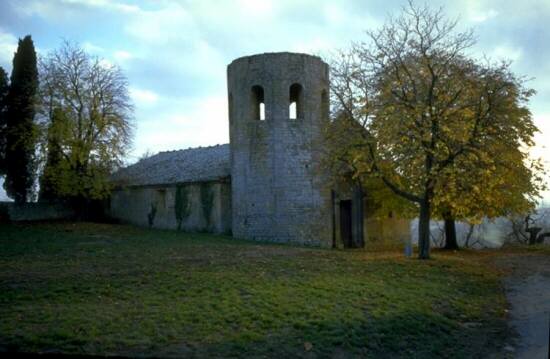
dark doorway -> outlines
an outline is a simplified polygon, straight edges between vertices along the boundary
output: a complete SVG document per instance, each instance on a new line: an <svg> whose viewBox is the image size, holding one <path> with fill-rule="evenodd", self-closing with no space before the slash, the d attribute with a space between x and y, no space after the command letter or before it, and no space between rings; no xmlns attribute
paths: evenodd
<svg viewBox="0 0 550 359"><path fill-rule="evenodd" d="M340 235L345 249L346 248L351 248L352 246L352 200L340 200Z"/></svg>

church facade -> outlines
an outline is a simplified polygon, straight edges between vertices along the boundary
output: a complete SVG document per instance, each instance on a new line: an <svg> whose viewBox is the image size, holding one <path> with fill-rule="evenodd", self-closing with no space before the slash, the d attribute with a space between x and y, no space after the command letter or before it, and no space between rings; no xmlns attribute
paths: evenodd
<svg viewBox="0 0 550 359"><path fill-rule="evenodd" d="M327 247L361 247L368 230L364 212L364 197L359 189L342 187L337 191L330 187L327 174L322 167L323 131L329 118L329 66L318 57L287 52L259 54L236 59L227 67L229 144L160 153L119 171L113 177L115 187L110 200L109 212L112 217L121 221L149 227L231 234L237 238L276 242L295 243ZM408 224L401 224L403 234L408 231Z"/></svg>

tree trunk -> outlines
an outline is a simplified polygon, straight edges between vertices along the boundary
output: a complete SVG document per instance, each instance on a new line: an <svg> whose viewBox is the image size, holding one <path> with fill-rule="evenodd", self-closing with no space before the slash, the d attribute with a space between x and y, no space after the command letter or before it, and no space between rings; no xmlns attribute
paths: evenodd
<svg viewBox="0 0 550 359"><path fill-rule="evenodd" d="M537 235L543 229L540 227L530 227L531 223L535 224L535 221L531 219L531 215L530 214L525 217L525 231L530 234L529 235L528 244L532 245L536 243Z"/></svg>
<svg viewBox="0 0 550 359"><path fill-rule="evenodd" d="M475 225L470 223L469 225L469 229L467 234L466 237L464 245L465 248L469 248L470 246L470 241L474 231L474 227Z"/></svg>
<svg viewBox="0 0 550 359"><path fill-rule="evenodd" d="M331 191L331 203L330 201L331 209L331 217L332 237L332 247L333 249L337 247L336 244L336 223L335 202L335 192L332 188Z"/></svg>
<svg viewBox="0 0 550 359"><path fill-rule="evenodd" d="M532 227L525 230L530 234L528 244L531 245L532 245L536 244L537 240L537 236L540 231L542 231L542 228L538 227Z"/></svg>
<svg viewBox="0 0 550 359"><path fill-rule="evenodd" d="M423 199L420 203L419 229L419 243L418 241L419 248L419 252L418 259L430 259L430 201L427 199Z"/></svg>
<svg viewBox="0 0 550 359"><path fill-rule="evenodd" d="M550 238L550 232L547 232L539 234L536 240L536 243L539 244L544 243L545 239L546 238Z"/></svg>
<svg viewBox="0 0 550 359"><path fill-rule="evenodd" d="M457 250L459 249L457 241L455 222L454 218L448 214L444 216L445 238L445 244L444 249L449 250Z"/></svg>

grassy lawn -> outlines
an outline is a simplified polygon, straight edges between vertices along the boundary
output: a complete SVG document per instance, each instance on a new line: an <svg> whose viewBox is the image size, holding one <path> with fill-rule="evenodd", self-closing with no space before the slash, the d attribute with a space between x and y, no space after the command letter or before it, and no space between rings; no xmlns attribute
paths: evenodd
<svg viewBox="0 0 550 359"><path fill-rule="evenodd" d="M505 302L499 282L499 273L485 265L481 254L466 252L453 255L435 252L433 261L422 261L402 258L401 252L388 250L340 251L253 243L217 236L142 229L118 225L46 223L29 225L0 225L0 349L40 352L45 351L110 355L170 356L337 357L379 357L428 358L451 357L464 358L483 357L501 346L506 335Z"/></svg>

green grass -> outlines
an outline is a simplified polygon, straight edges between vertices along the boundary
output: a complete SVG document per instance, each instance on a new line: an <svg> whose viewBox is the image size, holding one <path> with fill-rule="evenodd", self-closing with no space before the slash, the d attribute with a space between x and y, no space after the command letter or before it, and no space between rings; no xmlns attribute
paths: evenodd
<svg viewBox="0 0 550 359"><path fill-rule="evenodd" d="M0 347L9 350L40 352L53 351L107 355L238 357L394 357L398 358L483 357L501 346L506 335L505 302L497 273L485 266L479 256L463 252L457 256L435 252L433 261L422 261L402 258L401 251L340 251L254 243L217 236L142 229L118 225L45 223L29 225L0 225Z"/></svg>
<svg viewBox="0 0 550 359"><path fill-rule="evenodd" d="M550 255L550 246L546 244L524 245L526 244L508 244L503 247L503 251L513 254L523 254L544 255Z"/></svg>

